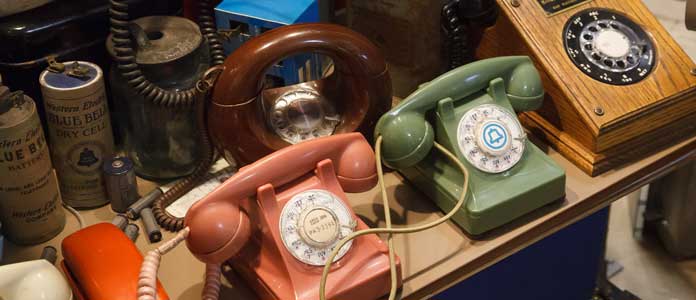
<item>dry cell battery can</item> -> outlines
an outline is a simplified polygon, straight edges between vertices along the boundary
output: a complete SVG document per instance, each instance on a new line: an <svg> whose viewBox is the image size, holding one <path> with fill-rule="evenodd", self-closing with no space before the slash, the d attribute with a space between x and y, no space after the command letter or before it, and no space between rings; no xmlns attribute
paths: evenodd
<svg viewBox="0 0 696 300"><path fill-rule="evenodd" d="M59 64L61 68L52 67L41 73L39 80L43 96L53 162L57 172L63 200L66 204L78 208L90 208L105 205L108 201L102 177L101 166L106 158L112 157L114 150L113 136L104 86L103 72L96 64L75 61Z"/></svg>
<svg viewBox="0 0 696 300"><path fill-rule="evenodd" d="M65 224L65 215L61 205L61 198L52 165L48 147L34 101L29 97L18 92L10 93L8 88L0 85L0 221L3 226L2 230L6 238L17 244L36 244L51 239L61 232Z"/></svg>
<svg viewBox="0 0 696 300"><path fill-rule="evenodd" d="M126 157L116 157L106 161L103 166L103 174L106 186L108 197L111 203L112 210L119 213L125 213L128 207L132 204L137 201L139 197L136 178L133 161Z"/></svg>

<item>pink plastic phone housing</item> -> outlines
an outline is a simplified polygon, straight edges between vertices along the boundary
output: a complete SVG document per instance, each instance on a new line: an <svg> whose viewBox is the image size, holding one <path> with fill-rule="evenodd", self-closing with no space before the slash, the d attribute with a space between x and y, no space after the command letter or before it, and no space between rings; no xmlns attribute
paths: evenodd
<svg viewBox="0 0 696 300"><path fill-rule="evenodd" d="M319 296L319 284L323 267L310 266L295 259L286 249L281 240L279 229L280 214L284 206L294 195L310 189L321 189L329 191L348 203L344 190L351 192L362 192L371 189L377 182L374 153L365 138L359 133L349 133L322 138L287 147L243 168L216 190L191 208L186 217L186 224L192 230L186 244L194 255L205 262L221 263L227 261L263 299L302 300L317 300ZM341 300L356 299L375 299L388 293L390 287L388 252L387 245L374 234L356 238L347 254L333 265L327 283L327 299ZM353 213L353 218L358 222L356 230L367 229L367 225ZM398 284L401 285L401 267L397 257ZM222 235L217 234L218 230L223 231Z"/></svg>

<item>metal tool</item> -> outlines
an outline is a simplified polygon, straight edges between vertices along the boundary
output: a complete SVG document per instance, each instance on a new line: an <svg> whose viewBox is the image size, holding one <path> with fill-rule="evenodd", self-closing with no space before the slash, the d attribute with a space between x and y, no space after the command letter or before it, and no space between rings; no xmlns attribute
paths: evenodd
<svg viewBox="0 0 696 300"><path fill-rule="evenodd" d="M55 263L57 259L57 250L55 247L51 246L46 246L42 251L40 258L46 260L52 264L56 264Z"/></svg>
<svg viewBox="0 0 696 300"><path fill-rule="evenodd" d="M157 223L153 215L151 208L147 207L141 210L141 215L146 234L147 234L148 238L151 243L159 242L162 238L162 234L160 228Z"/></svg>
<svg viewBox="0 0 696 300"><path fill-rule="evenodd" d="M130 223L126 226L124 232L129 239L134 242L136 241L139 234L139 228L136 224Z"/></svg>
<svg viewBox="0 0 696 300"><path fill-rule="evenodd" d="M117 214L112 220L111 223L121 230L124 231L126 227L128 224L128 220L125 215L121 214Z"/></svg>
<svg viewBox="0 0 696 300"><path fill-rule="evenodd" d="M161 187L157 187L128 207L126 211L126 216L132 220L137 220L140 216L140 214L143 209L151 206L155 199L161 196L164 192Z"/></svg>

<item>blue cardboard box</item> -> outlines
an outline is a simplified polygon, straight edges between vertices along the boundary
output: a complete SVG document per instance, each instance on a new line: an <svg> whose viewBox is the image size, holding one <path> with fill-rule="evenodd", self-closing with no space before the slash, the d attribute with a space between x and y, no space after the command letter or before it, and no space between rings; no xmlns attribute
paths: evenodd
<svg viewBox="0 0 696 300"><path fill-rule="evenodd" d="M215 8L216 24L218 28L236 31L227 42L223 43L227 54L231 53L248 40L269 30L282 26L291 24L313 22L328 22L331 1L319 0L224 0ZM320 55L307 53L299 55L280 61L268 71L278 85L289 85L321 78L328 63L326 59Z"/></svg>

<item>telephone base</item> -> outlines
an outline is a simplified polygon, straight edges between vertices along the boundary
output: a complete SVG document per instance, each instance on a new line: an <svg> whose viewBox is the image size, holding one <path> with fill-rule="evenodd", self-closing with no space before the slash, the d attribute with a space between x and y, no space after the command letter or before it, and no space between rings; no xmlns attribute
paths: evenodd
<svg viewBox="0 0 696 300"><path fill-rule="evenodd" d="M536 136L542 139L587 174L593 177L636 160L644 158L665 148L676 144L696 134L696 113L684 118L669 126L662 127L651 132L628 141L621 145L602 152L595 152L584 146L569 133L562 131L535 112L527 112L520 115L520 122ZM683 138L674 138L679 136Z"/></svg>
<svg viewBox="0 0 696 300"><path fill-rule="evenodd" d="M241 202L240 206L248 215L257 228L249 242L236 256L227 262L250 286L261 299L290 300L314 300L319 298L319 284L324 265L310 265L293 256L284 244L279 228L287 228L281 225L281 212L296 195L309 191L323 191L332 193L344 203L348 203L348 199L343 190L330 159L326 159L318 163L314 173L309 173L288 185L275 187L269 184L258 187L256 199L247 199ZM373 299L389 293L390 283L390 268L387 244L374 234L357 237L353 241L349 251L333 265L328 277L326 287L327 299L333 300L356 299ZM367 225L351 211L352 218L355 222L355 231L368 229ZM396 256L397 287L402 284L400 259ZM364 147L370 151L369 144L364 140Z"/></svg>
<svg viewBox="0 0 696 300"><path fill-rule="evenodd" d="M512 169L504 176L497 174L486 174L470 167L469 189L465 206L451 218L454 222L472 236L479 236L514 220L526 214L562 198L565 196L565 173L559 166L532 143L527 142L525 157ZM422 162L412 168L399 170L411 183L435 202L443 211L448 212L454 207L462 191L463 176L460 171L435 149Z"/></svg>

